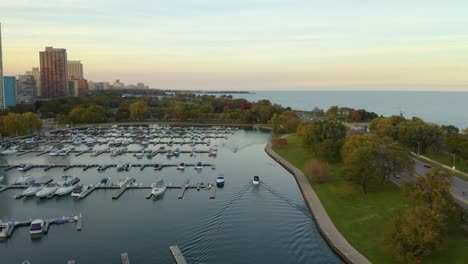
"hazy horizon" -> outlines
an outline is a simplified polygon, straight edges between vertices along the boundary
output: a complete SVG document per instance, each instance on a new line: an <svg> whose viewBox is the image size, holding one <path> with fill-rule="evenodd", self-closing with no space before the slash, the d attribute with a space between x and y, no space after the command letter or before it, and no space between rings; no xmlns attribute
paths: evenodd
<svg viewBox="0 0 468 264"><path fill-rule="evenodd" d="M126 83L144 82L154 88L166 89L203 90L340 90L468 91L468 17L466 13L468 2L456 0L449 4L438 1L406 1L398 0L390 2L330 1L239 0L234 2L209 0L181 1L134 1L48 0L41 1L23 0L0 0L0 13L2 28L4 75L17 75L39 66L39 52L47 46L67 49L69 60L79 60L83 62L85 78L94 81L112 81L119 79Z"/></svg>

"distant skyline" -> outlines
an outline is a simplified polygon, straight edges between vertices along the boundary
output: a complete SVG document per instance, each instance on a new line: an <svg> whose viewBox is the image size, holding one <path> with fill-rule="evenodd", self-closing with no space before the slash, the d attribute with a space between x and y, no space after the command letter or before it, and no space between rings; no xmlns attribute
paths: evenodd
<svg viewBox="0 0 468 264"><path fill-rule="evenodd" d="M126 83L145 82L153 88L172 89L241 90L276 90L280 89L303 90L449 90L468 91L468 2L461 0L443 1L425 0L403 1L333 0L329 1L307 0L192 0L151 1L105 0L0 0L0 17L2 25L4 75L18 75L39 66L39 52L47 46L67 49L68 60L80 60L83 64L86 79L96 81L112 81L119 79Z"/></svg>

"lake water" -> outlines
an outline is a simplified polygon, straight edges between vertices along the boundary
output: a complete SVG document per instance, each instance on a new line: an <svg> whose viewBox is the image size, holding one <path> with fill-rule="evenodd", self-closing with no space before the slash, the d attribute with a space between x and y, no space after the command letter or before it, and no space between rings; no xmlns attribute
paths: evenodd
<svg viewBox="0 0 468 264"><path fill-rule="evenodd" d="M128 252L131 263L174 263L168 246L178 245L189 263L343 263L339 257L332 251L318 231L292 175L267 156L263 149L270 136L268 132L250 129L237 131L227 139L212 140L212 144L219 144L218 156L214 159L206 154L197 154L196 158L184 153L168 162L166 156L158 155L151 160L137 159L130 154L113 158L106 154L94 158L87 154L77 157L72 154L66 157L37 156L33 153L22 156L11 155L0 157L0 163L17 164L27 163L38 164L74 164L131 162L136 163L173 163L202 161L216 164L216 171L206 167L201 173L189 167L183 172L168 167L158 172L149 167L142 171L138 168L133 168L128 172L117 172L115 167L101 173L92 168L84 172L78 168L69 170L66 174L81 177L81 184L94 184L107 175L115 182L127 176L136 178L137 183L149 184L161 178L167 182L181 184L188 178L191 183L202 182L213 182L215 177L221 174L226 178L226 186L217 190L216 199L209 199L210 191L189 189L181 200L177 198L178 190L169 190L158 200L149 200L145 198L150 190L128 190L117 200L112 200L113 190L97 190L81 201L70 196L48 199L13 199L22 190L8 190L0 193L0 218L4 221L56 217L83 214L82 231L76 231L74 223L51 226L48 234L37 240L31 240L28 227L17 228L10 239L0 242L1 263L20 263L27 259L32 263L64 263L71 258L80 263L120 263L120 253ZM65 173L58 167L45 172L41 169L33 169L26 173L41 181L51 178L57 180ZM12 183L23 174L15 169L5 172L1 169L5 182ZM255 188L251 183L253 175L259 175L263 183ZM129 149L139 150L140 146L130 144ZM156 149L160 147L150 145L149 149ZM180 149L191 149L186 145ZM200 150L208 147L196 146ZM106 147L96 145L97 149Z"/></svg>
<svg viewBox="0 0 468 264"><path fill-rule="evenodd" d="M412 92L390 91L259 91L252 94L233 94L234 97L246 98L251 101L257 101L263 99L268 99L273 102L299 110L311 110L316 107L327 109L331 106L335 105L343 107L362 108L384 116L395 115L399 115L401 111L405 117L410 117L417 116L429 122L440 124L451 124L463 129L468 127L468 92Z"/></svg>

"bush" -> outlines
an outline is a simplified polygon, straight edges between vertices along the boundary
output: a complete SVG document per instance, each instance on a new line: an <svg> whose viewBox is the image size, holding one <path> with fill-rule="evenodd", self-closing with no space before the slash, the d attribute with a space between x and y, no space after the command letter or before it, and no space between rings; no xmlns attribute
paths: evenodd
<svg viewBox="0 0 468 264"><path fill-rule="evenodd" d="M288 140L285 138L273 138L272 141L272 145L275 147L280 147L288 145Z"/></svg>
<svg viewBox="0 0 468 264"><path fill-rule="evenodd" d="M329 179L329 168L328 163L313 160L305 163L304 167L304 171L307 178L312 181L316 183L321 184L325 182Z"/></svg>

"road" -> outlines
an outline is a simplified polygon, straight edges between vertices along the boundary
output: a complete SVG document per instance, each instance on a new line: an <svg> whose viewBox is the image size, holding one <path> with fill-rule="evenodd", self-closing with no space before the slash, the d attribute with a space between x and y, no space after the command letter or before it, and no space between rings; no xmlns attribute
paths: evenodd
<svg viewBox="0 0 468 264"><path fill-rule="evenodd" d="M455 201L459 204L466 210L468 210L468 182L463 180L456 177L451 177L451 185L450 190L455 199ZM390 180L398 185L404 182L408 182L415 181L416 177L408 173L403 173L399 178L395 177L391 177ZM432 169L424 167L424 163L415 159L414 167L414 171L417 175L424 176Z"/></svg>

